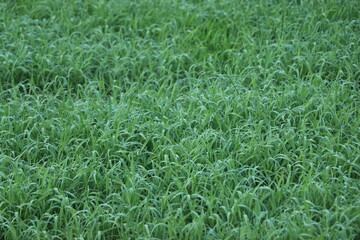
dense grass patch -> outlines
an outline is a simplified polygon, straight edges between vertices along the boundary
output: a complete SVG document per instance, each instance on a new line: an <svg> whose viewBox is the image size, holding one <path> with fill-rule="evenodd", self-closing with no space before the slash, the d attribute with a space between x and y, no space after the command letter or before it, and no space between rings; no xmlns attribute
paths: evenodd
<svg viewBox="0 0 360 240"><path fill-rule="evenodd" d="M358 239L360 235L360 7L360 1L277 1L273 0L247 1L103 0L52 0L5 0L0 3L0 239Z"/></svg>

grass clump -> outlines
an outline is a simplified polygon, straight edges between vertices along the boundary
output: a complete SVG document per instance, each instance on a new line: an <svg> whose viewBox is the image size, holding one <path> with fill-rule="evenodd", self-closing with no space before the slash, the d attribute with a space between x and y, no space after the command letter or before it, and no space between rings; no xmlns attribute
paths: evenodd
<svg viewBox="0 0 360 240"><path fill-rule="evenodd" d="M4 0L0 7L0 239L358 239L360 235L360 164L359 71L360 5L358 1L149 1L134 1Z"/></svg>

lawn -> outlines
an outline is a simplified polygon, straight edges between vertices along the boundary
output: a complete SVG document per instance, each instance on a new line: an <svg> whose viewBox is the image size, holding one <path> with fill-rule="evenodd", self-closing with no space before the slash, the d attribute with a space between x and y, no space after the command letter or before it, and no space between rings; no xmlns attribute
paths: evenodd
<svg viewBox="0 0 360 240"><path fill-rule="evenodd" d="M92 240L111 239L360 239L360 1L353 0L202 0L1 0L0 5L0 239L87 239Z"/></svg>

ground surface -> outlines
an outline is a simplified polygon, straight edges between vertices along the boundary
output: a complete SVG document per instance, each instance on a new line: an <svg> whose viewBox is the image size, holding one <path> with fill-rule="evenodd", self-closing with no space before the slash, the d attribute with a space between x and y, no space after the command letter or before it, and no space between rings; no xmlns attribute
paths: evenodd
<svg viewBox="0 0 360 240"><path fill-rule="evenodd" d="M360 1L245 1L111 0L107 1L33 0L3 0L0 4L0 239L351 239L360 239L360 223L360 91Z"/></svg>

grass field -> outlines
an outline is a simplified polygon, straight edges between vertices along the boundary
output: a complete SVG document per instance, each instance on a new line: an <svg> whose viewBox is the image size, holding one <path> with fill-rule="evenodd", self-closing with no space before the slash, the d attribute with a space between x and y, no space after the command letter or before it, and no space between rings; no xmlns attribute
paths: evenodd
<svg viewBox="0 0 360 240"><path fill-rule="evenodd" d="M259 0L254 1L218 0L1 0L0 5L0 239L283 239L360 239L360 1L342 0L319 1Z"/></svg>

